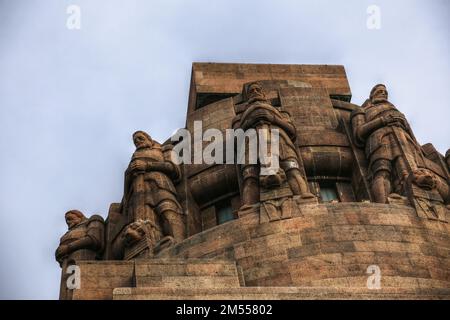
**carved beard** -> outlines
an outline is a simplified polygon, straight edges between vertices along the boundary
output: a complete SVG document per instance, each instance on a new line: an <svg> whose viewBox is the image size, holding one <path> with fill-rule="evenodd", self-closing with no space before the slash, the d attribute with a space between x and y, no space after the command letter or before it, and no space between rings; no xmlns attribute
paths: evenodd
<svg viewBox="0 0 450 320"><path fill-rule="evenodd" d="M251 94L253 95L249 96L248 103L250 104L254 102L261 101L267 101L267 100L264 94Z"/></svg>
<svg viewBox="0 0 450 320"><path fill-rule="evenodd" d="M80 224L82 224L80 223L84 220L79 219L81 220L75 221L70 222L72 223L68 223L66 222L68 226L69 231L71 229L72 229Z"/></svg>
<svg viewBox="0 0 450 320"><path fill-rule="evenodd" d="M153 146L152 142L148 141L146 142L145 142L140 145L136 145L136 150L138 150L146 148L152 148L152 144Z"/></svg>
<svg viewBox="0 0 450 320"><path fill-rule="evenodd" d="M377 104L381 103L388 102L387 96L386 98L384 97L373 97L372 99L372 103Z"/></svg>

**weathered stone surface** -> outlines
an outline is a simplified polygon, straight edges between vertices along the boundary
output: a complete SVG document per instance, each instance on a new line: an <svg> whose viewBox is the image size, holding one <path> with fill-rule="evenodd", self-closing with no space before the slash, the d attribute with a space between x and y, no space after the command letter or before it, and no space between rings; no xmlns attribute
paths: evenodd
<svg viewBox="0 0 450 320"><path fill-rule="evenodd" d="M242 268L246 286L277 286L281 274L289 274L283 280L287 286L312 285L312 281L325 280L331 283L334 278L346 279L346 281L337 281L333 286L349 285L359 283L363 279L367 280L367 266L378 265L386 282L382 281L383 286L395 286L403 278L412 279L416 277L426 280L438 280L444 288L450 285L448 275L435 270L445 270L450 268L450 256L448 252L450 240L448 224L436 221L434 223L448 230L433 237L428 236L428 230L422 226L423 219L417 218L414 210L406 205L393 208L389 205L371 204L340 203L332 205L328 204L309 205L302 209L304 216L262 224L245 224L241 219L227 223L227 229L238 229L243 236L233 246L228 242L214 242L217 253L226 248L232 248L236 262ZM219 228L213 228L189 239L191 245L187 247L180 245L163 252L162 256L185 256L188 251L190 258L201 257L201 251L197 247L203 248L204 244L220 237L223 231ZM345 212L352 212L350 223L345 223ZM413 287L418 287L418 281L404 280ZM249 214L245 219L252 220ZM428 259L434 263L427 264ZM354 224L354 219L360 223ZM253 215L258 216L256 210Z"/></svg>

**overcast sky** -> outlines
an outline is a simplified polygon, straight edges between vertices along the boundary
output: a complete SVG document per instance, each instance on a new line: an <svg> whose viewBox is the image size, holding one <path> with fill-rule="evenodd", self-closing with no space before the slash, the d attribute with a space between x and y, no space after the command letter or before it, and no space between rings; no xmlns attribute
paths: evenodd
<svg viewBox="0 0 450 320"><path fill-rule="evenodd" d="M120 201L123 189L123 174L133 150L131 135L136 129L144 129L162 143L176 128L184 127L191 67L192 62L288 63L293 64L341 64L345 66L353 95L352 103L362 104L374 84L382 82L387 84L392 102L407 116L420 143L432 142L442 154L450 147L449 105L450 97L449 46L450 0L394 0L288 1L284 0L258 1L202 0L125 1L63 0L0 0L0 299L58 299L60 269L53 256L61 235L66 231L64 212L75 207L89 215L97 213L105 217L110 203ZM67 5L76 4L81 8L81 30L70 30L66 27ZM381 30L369 30L366 25L368 5L377 4L381 10Z"/></svg>

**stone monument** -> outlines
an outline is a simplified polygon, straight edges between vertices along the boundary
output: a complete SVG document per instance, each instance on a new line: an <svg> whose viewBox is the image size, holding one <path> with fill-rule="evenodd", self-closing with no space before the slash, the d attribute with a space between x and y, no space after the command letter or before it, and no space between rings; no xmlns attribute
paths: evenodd
<svg viewBox="0 0 450 320"><path fill-rule="evenodd" d="M243 162L180 163L172 157L181 142L172 139L160 144L143 131L134 132L133 139L136 149L125 172L123 199L111 205L105 221L98 215L87 218L76 209L65 213L69 230L61 239L55 258L62 268L60 299L450 299L450 150L443 156L431 143L419 144L405 116L389 101L386 85L378 84L370 92L368 100L360 106L351 102L351 93L344 67L328 65L289 65L193 63L185 130L190 134L196 135L196 122L201 120L203 133L210 129L225 136L228 130L253 131L258 140L266 145L270 161L251 161L251 143L247 140L233 146L231 158L238 159L243 155ZM80 269L81 287L73 289L66 286L69 269L74 264ZM375 288L369 282L373 269L380 280L380 286ZM196 148L195 141L186 140L187 145Z"/></svg>

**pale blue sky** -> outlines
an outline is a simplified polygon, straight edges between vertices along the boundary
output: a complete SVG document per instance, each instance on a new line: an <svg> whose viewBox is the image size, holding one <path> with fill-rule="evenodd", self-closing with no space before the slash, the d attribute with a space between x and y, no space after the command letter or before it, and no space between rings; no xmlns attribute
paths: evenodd
<svg viewBox="0 0 450 320"><path fill-rule="evenodd" d="M114 0L0 0L0 223L0 298L54 299L58 297L60 270L53 256L60 237L65 231L64 212L75 207L88 214L98 213L105 217L110 203L122 199L123 175L133 149L131 134L138 129L145 130L162 142L177 128L184 126L192 61L217 62L317 64L345 64L355 103L363 103L374 83L385 82L390 90L391 101L406 114L418 139L423 144L431 141L443 154L450 145L449 106L450 97L449 46L450 2L445 0L340 0L289 1L285 0L258 1L228 0L176 1ZM66 29L66 9L71 3L81 7L81 30ZM381 30L366 29L367 7L376 3L381 9Z"/></svg>

